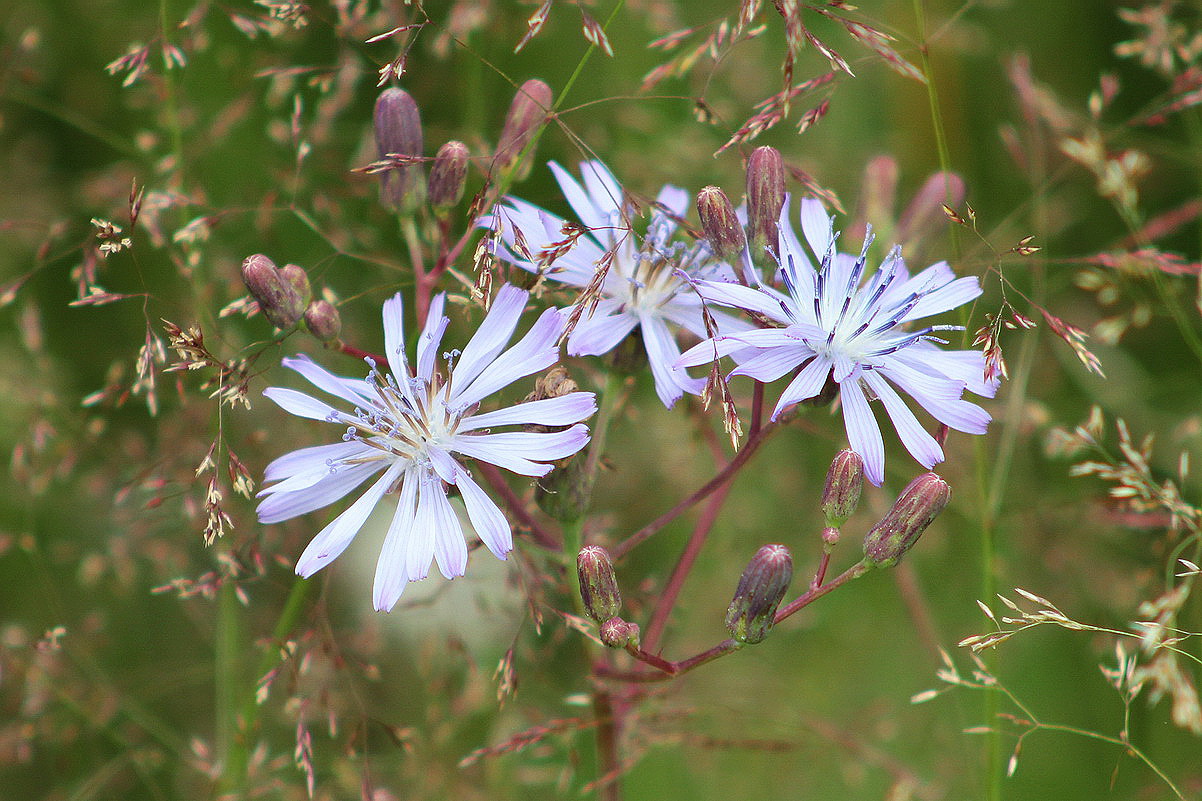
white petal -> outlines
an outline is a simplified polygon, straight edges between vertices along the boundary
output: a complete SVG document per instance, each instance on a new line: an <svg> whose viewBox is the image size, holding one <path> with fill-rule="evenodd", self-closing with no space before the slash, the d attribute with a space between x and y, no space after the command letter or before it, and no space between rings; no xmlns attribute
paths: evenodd
<svg viewBox="0 0 1202 801"><path fill-rule="evenodd" d="M412 532L416 510L416 489L418 482L414 470L409 470L403 475L397 508L390 525L378 558L373 588L373 603L376 611L390 611L400 597L407 582L405 567L405 556L406 544Z"/></svg>
<svg viewBox="0 0 1202 801"><path fill-rule="evenodd" d="M434 559L435 543L439 523L436 510L437 496L442 496L445 502L445 492L440 478L423 470L418 473L418 497L413 525L405 549L405 571L408 581L417 581L425 578Z"/></svg>
<svg viewBox="0 0 1202 801"><path fill-rule="evenodd" d="M883 482L883 473L885 457L882 437L879 427L864 395L857 376L841 384L840 396L845 426L851 449L860 455L864 462L865 477L875 486L880 486Z"/></svg>
<svg viewBox="0 0 1202 801"><path fill-rule="evenodd" d="M297 561L296 574L306 578L327 565L343 552L353 539L385 492L401 473L404 464L398 462L393 464L365 493L314 537Z"/></svg>
<svg viewBox="0 0 1202 801"><path fill-rule="evenodd" d="M371 401L375 396L374 392L366 382L360 379L352 379L334 375L303 354L282 359L282 365L298 372L316 387L351 403L360 405Z"/></svg>
<svg viewBox="0 0 1202 801"><path fill-rule="evenodd" d="M547 164L552 171L565 197L585 227L593 231L599 231L610 225L611 221L605 213L606 209L599 209L595 207L593 201L581 186L568 172L555 162Z"/></svg>
<svg viewBox="0 0 1202 801"><path fill-rule="evenodd" d="M607 167L601 161L587 161L580 164L579 169L588 191L594 208L606 211L621 211L623 203L623 192L621 187Z"/></svg>
<svg viewBox="0 0 1202 801"><path fill-rule="evenodd" d="M748 376L762 383L767 383L779 379L814 354L811 349L804 347L780 347L749 351L753 356L740 362L738 367L730 373L730 377L743 375Z"/></svg>
<svg viewBox="0 0 1202 801"><path fill-rule="evenodd" d="M431 493L433 509L437 522L434 536L435 558L440 571L446 579L453 579L465 574L468 555L465 539L460 522L443 489L439 486L438 491Z"/></svg>
<svg viewBox="0 0 1202 801"><path fill-rule="evenodd" d="M342 416L334 407L296 390L279 387L270 387L264 390L263 394L289 413L306 418L330 422L331 416Z"/></svg>
<svg viewBox="0 0 1202 801"><path fill-rule="evenodd" d="M921 465L928 469L944 460L944 454L939 444L921 425L915 416L896 392L883 377L872 371L866 371L861 375L882 402L904 446Z"/></svg>
<svg viewBox="0 0 1202 801"><path fill-rule="evenodd" d="M441 293L434 297L427 312L426 323L418 340L416 352L416 375L428 383L432 377L438 348L450 319L443 315L443 311L445 300L445 293Z"/></svg>
<svg viewBox="0 0 1202 801"><path fill-rule="evenodd" d="M547 433L521 432L509 432L494 434L472 434L455 437L451 445L456 451L466 456L488 462L523 475L541 476L550 471L551 465L534 463L537 461L551 461L564 458L581 450L589 441L588 428L580 423L564 431Z"/></svg>
<svg viewBox="0 0 1202 801"><path fill-rule="evenodd" d="M793 312L793 304L789 298L768 287L754 289L731 283L720 283L698 280L695 284L703 298L709 301L750 311L759 313L777 322L784 323L792 322L793 318L786 309Z"/></svg>
<svg viewBox="0 0 1202 801"><path fill-rule="evenodd" d="M467 385L478 376L479 372L501 352L512 337L525 305L529 293L506 283L501 287L493 301L488 313L463 350L455 366L452 381L453 385Z"/></svg>
<svg viewBox="0 0 1202 801"><path fill-rule="evenodd" d="M460 433L505 425L538 424L547 426L566 425L584 420L596 412L596 400L593 392L573 392L563 396L522 403L463 419L457 429Z"/></svg>
<svg viewBox="0 0 1202 801"><path fill-rule="evenodd" d="M403 300L399 292L384 302L382 315L385 338L385 357L388 361L390 369L401 391L413 405L414 400L411 396L409 367L404 349L403 314Z"/></svg>
<svg viewBox="0 0 1202 801"><path fill-rule="evenodd" d="M504 560L513 547L511 529L505 516L488 495L475 483L466 470L461 468L457 476L456 482L472 525L479 537L494 555Z"/></svg>
<svg viewBox="0 0 1202 801"><path fill-rule="evenodd" d="M441 448L431 446L427 451L430 458L430 462L435 472L444 482L453 483L454 478L460 467L451 455L446 451Z"/></svg>
<svg viewBox="0 0 1202 801"><path fill-rule="evenodd" d="M976 277L966 277L958 279L923 296L907 314L902 318L902 322L919 319L956 308L980 296L982 291L979 281Z"/></svg>
<svg viewBox="0 0 1202 801"><path fill-rule="evenodd" d="M339 500L363 483L369 477L386 466L385 459L340 468L311 486L301 491L274 493L260 503L256 510L259 522L266 525L281 522L326 506Z"/></svg>
<svg viewBox="0 0 1202 801"><path fill-rule="evenodd" d="M800 218L803 232L810 247L816 258L820 261L827 252L833 239L833 226L831 218L820 201L814 198L804 198L800 205Z"/></svg>
<svg viewBox="0 0 1202 801"><path fill-rule="evenodd" d="M690 194L682 188L666 184L661 190L656 199L658 203L665 207L674 217L682 217L686 214L691 198ZM673 230L676 224L673 223Z"/></svg>
<svg viewBox="0 0 1202 801"><path fill-rule="evenodd" d="M328 470L332 463L353 455L368 447L356 442L337 442L330 444L303 448L289 452L273 460L264 470L264 482L280 481L298 473L305 472L321 465Z"/></svg>
<svg viewBox="0 0 1202 801"><path fill-rule="evenodd" d="M772 415L773 421L787 408L803 400L816 396L824 387L831 368L829 359L819 356L811 360L788 385L782 394Z"/></svg>
<svg viewBox="0 0 1202 801"><path fill-rule="evenodd" d="M540 317L521 341L503 353L480 372L479 376L466 387L453 388L454 397L448 400L453 406L469 406L517 380L554 364L559 356L555 343L566 322L561 312L555 309L547 309Z"/></svg>
<svg viewBox="0 0 1202 801"><path fill-rule="evenodd" d="M669 409L686 392L699 395L705 384L705 380L692 378L682 369L673 368L674 364L680 356L680 351L666 325L657 317L645 313L640 316L644 344L655 383L656 391L662 403Z"/></svg>
<svg viewBox="0 0 1202 801"><path fill-rule="evenodd" d="M601 355L608 352L622 341L638 324L638 317L632 312L626 311L606 314L602 307L607 305L617 307L618 303L611 301L607 303L603 301L590 316L584 316L573 330L568 339L567 350L570 355L581 356Z"/></svg>

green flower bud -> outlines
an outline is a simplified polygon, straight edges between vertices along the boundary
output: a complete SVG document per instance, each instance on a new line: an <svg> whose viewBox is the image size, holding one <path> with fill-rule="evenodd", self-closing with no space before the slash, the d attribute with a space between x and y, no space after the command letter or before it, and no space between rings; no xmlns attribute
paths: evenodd
<svg viewBox="0 0 1202 801"><path fill-rule="evenodd" d="M951 491L949 485L935 473L929 472L917 477L903 490L885 517L870 530L864 541L865 561L876 567L890 567L897 564L935 518L949 503Z"/></svg>
<svg viewBox="0 0 1202 801"><path fill-rule="evenodd" d="M863 460L861 456L848 448L838 453L829 468L822 496L821 504L827 527L837 528L847 521L857 508L861 495L864 479Z"/></svg>
<svg viewBox="0 0 1202 801"><path fill-rule="evenodd" d="M499 170L508 171L518 165L518 159L534 134L544 122L553 104L553 94L551 88L543 81L531 78L519 88L506 116L495 154L494 163ZM519 168L516 178L520 180L529 172L529 160Z"/></svg>
<svg viewBox="0 0 1202 801"><path fill-rule="evenodd" d="M340 316L336 308L331 304L323 299L318 299L309 304L304 313L304 322L309 331L320 341L324 343L332 342L338 338L341 328Z"/></svg>
<svg viewBox="0 0 1202 801"><path fill-rule="evenodd" d="M612 648L623 648L629 645L638 647L640 640L641 633L638 625L623 620L617 617L612 617L600 625L599 636L603 644Z"/></svg>
<svg viewBox="0 0 1202 801"><path fill-rule="evenodd" d="M739 642L753 644L761 642L772 628L776 611L792 580L792 560L789 548L778 544L770 544L760 548L744 570L726 615L726 627L733 638Z"/></svg>
<svg viewBox="0 0 1202 801"><path fill-rule="evenodd" d="M782 157L776 149L769 146L762 146L753 151L747 162L747 195L748 225L751 241L752 258L759 259L766 247L775 251L778 240L778 222L785 200L785 170Z"/></svg>
<svg viewBox="0 0 1202 801"><path fill-rule="evenodd" d="M458 141L450 141L443 145L436 154L430 173L428 183L428 199L436 209L445 210L458 204L464 192L469 153L466 145Z"/></svg>
<svg viewBox="0 0 1202 801"><path fill-rule="evenodd" d="M738 258L746 244L745 234L729 199L721 189L715 186L707 186L700 191L697 197L697 207L703 232L712 249L723 260L732 261Z"/></svg>
<svg viewBox="0 0 1202 801"><path fill-rule="evenodd" d="M621 608L621 598L614 569L609 556L605 549L599 546L586 546L578 553L577 564L581 596L586 610L595 621L602 623L616 616Z"/></svg>
<svg viewBox="0 0 1202 801"><path fill-rule="evenodd" d="M373 119L375 139L379 158L384 159L390 154L398 154L402 156L421 157L424 150L420 112L414 99L404 90L393 87L383 91L376 100ZM418 163L386 171L380 175L383 202L396 210L414 201L421 191L422 169Z"/></svg>

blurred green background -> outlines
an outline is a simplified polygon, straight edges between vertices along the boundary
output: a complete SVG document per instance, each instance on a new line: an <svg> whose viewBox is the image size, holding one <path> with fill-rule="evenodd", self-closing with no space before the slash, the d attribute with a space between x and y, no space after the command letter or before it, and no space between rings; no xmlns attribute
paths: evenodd
<svg viewBox="0 0 1202 801"><path fill-rule="evenodd" d="M647 43L693 25L692 47L738 13L738 3L628 0L607 29L615 56L593 55L542 138L529 177L511 188L523 198L568 215L544 161L601 157L631 192L653 196L662 184L722 186L738 202L749 147L768 143L843 202L847 228L859 207L885 201L860 185L867 163L884 154L896 160L898 210L943 166L961 175L981 235L939 220L910 265L948 258L960 274L980 276L986 292L965 323L968 338L1007 302L1040 326L1001 334L1011 377L988 407L997 421L980 441L953 434L941 472L955 488L952 504L900 569L859 580L790 620L763 643L629 701L621 739L626 798L1072 799L1176 797L1166 782L1119 746L1069 732L1038 731L1025 738L1013 777L1001 776L1027 716L1116 738L1122 729L1187 798L1202 797L1198 734L1172 722L1172 698L1124 700L1098 668L1114 665L1115 635L1047 627L1019 635L983 657L1027 711L994 694L940 682L941 648L971 677L971 657L956 642L992 628L975 603L1020 586L1052 600L1074 619L1124 632L1198 545L1155 504L1135 510L1108 496L1104 481L1069 474L1073 459L1048 454L1049 431L1082 423L1093 404L1105 411L1108 452L1118 454L1113 419L1157 440L1149 475L1177 483L1186 502L1202 503L1198 478L1178 476L1181 451L1199 456L1198 186L1201 120L1188 106L1157 127L1131 122L1201 82L1180 54L1166 73L1114 52L1149 29L1120 19L1123 3L879 2L841 13L891 34L896 52L931 75L938 127L927 86L897 73L828 17L806 7L801 17L855 72L795 100L791 118L748 145L712 155L781 83L786 36L772 4L760 12L763 32L644 92L641 79L667 56ZM336 372L358 375L362 365L297 334L276 347L264 319L218 313L244 294L238 264L255 251L301 265L340 302L346 341L379 349L379 302L413 283L402 236L370 177L350 172L376 158L370 130L378 69L409 48L403 87L420 103L427 153L455 137L476 156L467 195L478 190L516 85L538 76L559 94L585 54L581 12L604 22L614 5L554 3L544 30L519 54L512 52L537 4L505 2L315 2L301 28L270 16L288 3L6 1L0 11L0 439L11 458L0 518L0 798L158 799L218 797L222 754L293 582L291 562L331 513L325 510L266 530L221 475L232 526L214 547L203 543L205 484L194 472L218 436L258 479L272 457L330 434L258 400L265 385L299 385L277 367L279 355L305 350ZM310 735L316 798L573 798L594 776L583 638L549 612L537 628L522 593L557 603L553 559L526 541L507 565L475 552L466 578L411 587L391 615L372 613L367 586L376 551L367 531L339 563L314 579L287 658L260 712L247 797L305 798L305 773L294 756L299 726ZM766 541L791 546L801 587L820 553L818 498L828 462L844 441L840 418L813 409L769 442L741 475L667 629L664 654L680 659L725 637L721 619L743 564ZM664 410L642 378L610 435L589 538L613 544L643 525L713 474L695 403ZM202 383L213 371L157 372L155 415L135 371L146 338L165 343L162 320L202 328L209 351L223 359L262 353L248 368L251 408L217 406ZM644 621L692 527L687 514L619 565L629 619ZM1100 196L1095 174L1063 154L1061 143L1096 132L1106 159L1135 148L1149 159L1133 205ZM858 559L859 538L918 469L888 432L886 489L868 492L834 559L839 568ZM1091 374L1040 318L1039 306L1083 329L1131 317L1121 335L1090 339L1106 376ZM1144 246L1184 257L1185 275L1088 267L1087 256ZM544 724L553 730L528 748L459 765L467 754ZM147 46L147 72L129 86L104 68L133 46ZM92 217L122 225L133 246L101 260ZM1028 58L1045 116L1020 102L1011 78L1017 58ZM1186 51L1200 25L1195 5L1166 6ZM72 307L87 271L120 302ZM794 82L828 72L829 61L808 45L794 63ZM518 688L498 704L496 666L511 647ZM1119 92L1094 120L1087 105L1103 74L1116 78ZM215 599L213 576L233 571L243 600ZM1173 624L1202 632L1202 604L1188 598ZM1196 687L1200 648L1187 637L1179 664ZM799 136L799 114L826 98L830 112ZM570 366L585 386L600 380L598 363L579 359ZM130 185L145 190L139 224L128 226ZM426 27L368 45L367 38L424 19ZM1042 250L1024 258L1006 252L1028 234ZM184 55L186 66L164 69L166 45ZM916 706L910 697L933 687L947 692ZM705 123L693 113L700 97L713 114ZM456 267L471 274L470 246Z"/></svg>

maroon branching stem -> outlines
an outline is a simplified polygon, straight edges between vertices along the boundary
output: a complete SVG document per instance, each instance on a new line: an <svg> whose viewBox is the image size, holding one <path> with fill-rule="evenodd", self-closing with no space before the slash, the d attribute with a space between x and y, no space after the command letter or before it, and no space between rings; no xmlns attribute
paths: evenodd
<svg viewBox="0 0 1202 801"><path fill-rule="evenodd" d="M752 435L729 463L707 483L675 506L616 546L613 550L614 557L620 559L640 544L652 536L677 517L730 480L744 465L769 436L776 431L779 427L769 423Z"/></svg>
<svg viewBox="0 0 1202 801"><path fill-rule="evenodd" d="M849 568L830 582L819 586L813 586L805 593L779 609L774 617L774 624L778 624L790 616L819 598L840 587L852 580L858 578L871 570L873 565L864 560Z"/></svg>
<svg viewBox="0 0 1202 801"><path fill-rule="evenodd" d="M659 598L643 639L643 644L646 649L653 650L661 635L680 592L703 546L730 491L732 484L728 482L720 487L711 498L695 527Z"/></svg>
<svg viewBox="0 0 1202 801"><path fill-rule="evenodd" d="M609 693L598 687L593 694L593 712L597 727L595 734L598 763L598 796L601 801L621 801L621 784L617 780L621 771L618 753L618 722Z"/></svg>
<svg viewBox="0 0 1202 801"><path fill-rule="evenodd" d="M670 661L633 644L627 645L625 649L632 657L656 669L656 672L646 671L612 671L600 666L596 673L597 677L631 683L643 683L665 681L674 678L695 668L740 649L744 644L732 639L727 639L698 654L680 661ZM872 565L865 560L849 568L829 583L811 589L779 610L773 620L777 624L816 600L872 570Z"/></svg>
<svg viewBox="0 0 1202 801"><path fill-rule="evenodd" d="M755 381L753 391L752 414L749 431L749 437L753 437L761 430L763 417L764 384L759 381Z"/></svg>
<svg viewBox="0 0 1202 801"><path fill-rule="evenodd" d="M388 360L383 356L367 351L358 348L354 346L339 340L334 346L338 351L345 354L361 360L366 359L371 359L376 363L377 367L383 370L389 370L389 365Z"/></svg>
<svg viewBox="0 0 1202 801"><path fill-rule="evenodd" d="M810 585L810 590L814 590L822 586L829 565L831 554L829 551L824 549L817 569Z"/></svg>
<svg viewBox="0 0 1202 801"><path fill-rule="evenodd" d="M478 462L477 465L482 475L493 490L500 495L519 524L529 529L532 536L539 545L550 550L559 550L561 546L559 539L546 530L531 516L522 500L511 489L498 468L494 465L484 462Z"/></svg>

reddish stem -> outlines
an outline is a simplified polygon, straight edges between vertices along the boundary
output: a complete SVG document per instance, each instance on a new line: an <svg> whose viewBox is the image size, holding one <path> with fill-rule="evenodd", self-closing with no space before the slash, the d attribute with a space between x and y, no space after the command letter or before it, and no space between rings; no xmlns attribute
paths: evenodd
<svg viewBox="0 0 1202 801"><path fill-rule="evenodd" d="M516 495L505 480L498 467L486 462L477 462L480 472L490 486L505 502L510 511L520 524L529 530L532 536L539 545L550 550L559 550L561 546L559 540L548 532L530 515L521 499Z"/></svg>
<svg viewBox="0 0 1202 801"><path fill-rule="evenodd" d="M854 579L863 575L872 569L870 564L865 561L861 561L841 574L829 583L815 587L811 587L808 591L777 611L774 620L774 624L778 624L782 621L814 601Z"/></svg>
<svg viewBox="0 0 1202 801"><path fill-rule="evenodd" d="M761 428L755 435L751 436L730 462L707 483L675 506L616 546L613 550L614 557L620 559L637 546L656 533L677 517L727 482L738 472L770 434L778 430L777 426L770 424Z"/></svg>
<svg viewBox="0 0 1202 801"><path fill-rule="evenodd" d="M810 584L810 589L812 590L822 586L829 565L831 554L829 551L824 550L820 559L820 563Z"/></svg>
<svg viewBox="0 0 1202 801"><path fill-rule="evenodd" d="M374 361L379 369L384 370L389 370L389 365L388 360L383 356L367 351L365 351L339 340L335 346L339 352L346 354L361 360L369 358Z"/></svg>

